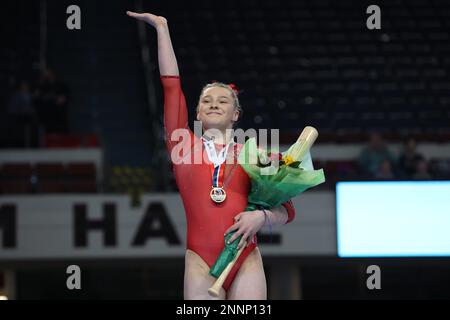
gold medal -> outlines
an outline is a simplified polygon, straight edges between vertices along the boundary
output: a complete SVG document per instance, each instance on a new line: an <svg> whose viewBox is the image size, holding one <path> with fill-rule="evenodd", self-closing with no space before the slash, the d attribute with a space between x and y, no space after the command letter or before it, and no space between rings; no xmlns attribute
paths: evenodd
<svg viewBox="0 0 450 320"><path fill-rule="evenodd" d="M221 187L212 187L210 194L211 199L216 203L222 203L226 198L226 194L225 190Z"/></svg>

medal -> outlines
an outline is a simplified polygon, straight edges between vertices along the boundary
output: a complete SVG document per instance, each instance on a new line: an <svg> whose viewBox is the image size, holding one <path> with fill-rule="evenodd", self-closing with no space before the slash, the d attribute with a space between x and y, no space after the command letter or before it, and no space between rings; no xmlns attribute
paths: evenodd
<svg viewBox="0 0 450 320"><path fill-rule="evenodd" d="M226 198L226 194L225 190L221 187L212 187L210 194L211 199L216 203L222 203Z"/></svg>
<svg viewBox="0 0 450 320"><path fill-rule="evenodd" d="M223 186L223 180L225 164L224 166L223 164L225 161L227 153L229 146L234 142L230 142L227 146L223 148L218 157L214 143L210 140L203 139L206 151L209 159L212 163L210 165L210 169L212 173L212 188L210 192L210 197L212 201L219 204L225 201L226 197L226 192Z"/></svg>
<svg viewBox="0 0 450 320"><path fill-rule="evenodd" d="M210 192L210 196L212 200L216 203L222 203L226 198L226 193L223 187L223 182L222 184L223 179L224 167L226 167L222 164L215 166L211 163L212 171L213 171L212 188Z"/></svg>

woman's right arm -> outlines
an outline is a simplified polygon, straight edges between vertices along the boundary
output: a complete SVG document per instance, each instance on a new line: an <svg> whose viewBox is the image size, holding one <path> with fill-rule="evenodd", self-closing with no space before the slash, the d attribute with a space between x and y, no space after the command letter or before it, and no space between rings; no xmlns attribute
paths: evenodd
<svg viewBox="0 0 450 320"><path fill-rule="evenodd" d="M166 144L170 153L174 146L178 144L180 139L184 140L187 136L192 137L188 124L188 116L185 97L181 88L178 66L171 40L167 21L164 17L158 16L148 13L138 13L127 11L128 15L151 25L156 29L158 42L158 57L160 76L164 91L164 122L166 134ZM173 134L176 129L187 129L188 136L182 134L183 138L178 134Z"/></svg>

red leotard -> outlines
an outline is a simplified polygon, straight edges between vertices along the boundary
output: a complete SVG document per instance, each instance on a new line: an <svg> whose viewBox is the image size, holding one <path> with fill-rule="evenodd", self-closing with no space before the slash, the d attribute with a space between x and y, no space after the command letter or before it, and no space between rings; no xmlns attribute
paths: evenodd
<svg viewBox="0 0 450 320"><path fill-rule="evenodd" d="M212 180L210 168L207 157L204 157L204 148L202 140L191 131L188 126L188 116L185 98L181 88L179 76L166 76L162 75L161 79L164 90L164 121L166 133L166 144L169 152L193 161L195 154L201 153L199 164L174 163L173 169L185 209L187 225L187 248L198 254L211 268L224 247L224 233L234 222L234 217L245 209L247 202L247 198L251 185L249 177L239 164L226 163L224 171L224 185L227 195L226 200L220 204L216 204L211 200L210 195ZM224 283L223 288L227 291L242 263L256 246L256 238L245 248ZM292 202L288 201L282 205L288 210L288 223L295 217L295 211ZM185 134L182 138L174 136L176 141L171 141L172 133L177 129L184 129ZM216 145L218 153L224 145ZM235 154L237 147L238 151L242 145L235 145ZM181 152L181 146L186 146Z"/></svg>

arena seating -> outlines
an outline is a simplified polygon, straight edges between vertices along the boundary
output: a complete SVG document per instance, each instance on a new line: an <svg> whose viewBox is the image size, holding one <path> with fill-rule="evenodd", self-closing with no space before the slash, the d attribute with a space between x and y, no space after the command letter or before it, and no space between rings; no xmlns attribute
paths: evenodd
<svg viewBox="0 0 450 320"><path fill-rule="evenodd" d="M66 163L60 162L40 162L35 164L15 162L16 163L5 163L0 166L0 193L4 194L59 193L96 193L98 190L97 174L95 164L87 162L70 162Z"/></svg>
<svg viewBox="0 0 450 320"><path fill-rule="evenodd" d="M390 135L394 140L406 135L413 135L420 140L449 140L450 126L449 96L450 48L450 3L445 1L404 0L382 1L378 3L382 10L382 30L369 31L365 26L366 10L369 3L365 1L283 1L257 0L244 1L232 0L225 3L199 0L194 7L187 3L169 7L163 3L146 3L146 8L168 16L185 90L191 106L195 106L201 87L212 79L236 83L242 90L241 98L245 116L240 124L246 128L281 128L286 142L290 142L289 133L297 134L304 125L315 125L322 133L320 141L354 142L363 141L368 130L375 130Z"/></svg>

